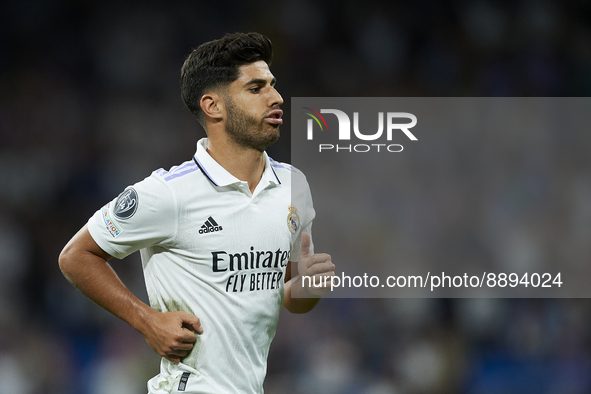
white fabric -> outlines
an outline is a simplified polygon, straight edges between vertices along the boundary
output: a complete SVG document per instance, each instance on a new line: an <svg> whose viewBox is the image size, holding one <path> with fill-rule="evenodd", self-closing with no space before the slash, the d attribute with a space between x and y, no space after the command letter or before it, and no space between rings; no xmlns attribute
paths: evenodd
<svg viewBox="0 0 591 394"><path fill-rule="evenodd" d="M246 182L239 181L218 164L206 151L207 139L198 141L195 159L167 171L160 169L144 180L127 189L127 201L114 200L95 213L88 223L90 234L100 247L114 257L122 258L140 249L147 290L151 306L158 311L185 311L200 318L204 333L198 336L193 350L178 366L162 358L160 374L149 381L148 388L154 394L176 392L182 372L191 372L184 393L262 393L269 347L274 335L284 295L285 268L288 260L298 261L301 231L309 232L315 215L308 186L303 174L289 165L272 161L265 154L266 166L261 180L252 195ZM296 232L292 233L288 225L295 222ZM300 186L292 188L292 181Z"/></svg>

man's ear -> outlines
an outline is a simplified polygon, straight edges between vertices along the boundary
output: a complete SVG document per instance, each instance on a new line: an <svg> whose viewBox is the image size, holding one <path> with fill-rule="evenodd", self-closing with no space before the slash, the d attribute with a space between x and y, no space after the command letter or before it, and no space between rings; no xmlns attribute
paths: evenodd
<svg viewBox="0 0 591 394"><path fill-rule="evenodd" d="M200 106L202 110L206 117L208 117L219 120L223 119L225 111L225 107L224 102L222 98L219 94L212 92L203 95L200 101Z"/></svg>

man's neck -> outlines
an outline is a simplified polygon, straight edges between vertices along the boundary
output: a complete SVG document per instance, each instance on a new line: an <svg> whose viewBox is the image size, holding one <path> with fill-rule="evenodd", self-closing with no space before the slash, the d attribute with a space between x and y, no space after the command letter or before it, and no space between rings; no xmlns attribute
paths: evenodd
<svg viewBox="0 0 591 394"><path fill-rule="evenodd" d="M212 158L231 174L238 179L247 182L251 193L253 193L261 179L265 166L264 153L253 149L240 146L229 140L225 139L217 139L214 141L208 140L207 151Z"/></svg>

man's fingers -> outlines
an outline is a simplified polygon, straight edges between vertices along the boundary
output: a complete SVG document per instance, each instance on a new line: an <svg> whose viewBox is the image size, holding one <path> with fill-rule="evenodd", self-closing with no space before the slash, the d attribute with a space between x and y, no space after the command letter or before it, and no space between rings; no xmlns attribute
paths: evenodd
<svg viewBox="0 0 591 394"><path fill-rule="evenodd" d="M170 349L174 351L176 350L180 350L187 351L192 349L193 347L193 342L180 342L178 345L170 347L172 348Z"/></svg>
<svg viewBox="0 0 591 394"><path fill-rule="evenodd" d="M197 339L197 335L203 332L199 318L189 313L182 311L174 312L155 312L154 324L151 326L152 330L143 334L151 348L157 353L172 362L177 363L192 350Z"/></svg>
<svg viewBox="0 0 591 394"><path fill-rule="evenodd" d="M203 332L203 328L202 328L200 323L195 323L193 324L192 325L193 329L199 334L202 334Z"/></svg>
<svg viewBox="0 0 591 394"><path fill-rule="evenodd" d="M329 272L327 273L318 274L312 275L310 277L310 282L306 282L311 284L311 285L306 287L313 288L326 288L326 287L330 288L332 280L332 279L335 275L334 272Z"/></svg>
<svg viewBox="0 0 591 394"><path fill-rule="evenodd" d="M182 320L183 326L184 326L195 331L195 332L199 334L203 333L203 329L201 326L200 319L195 316L185 312L182 312Z"/></svg>
<svg viewBox="0 0 591 394"><path fill-rule="evenodd" d="M301 238L301 245L300 256L306 256L310 255L310 245L311 243L310 236L307 232L303 232Z"/></svg>
<svg viewBox="0 0 591 394"><path fill-rule="evenodd" d="M332 264L331 257L331 256L325 253L320 253L310 256L310 257L306 263L307 267L309 268L315 265L319 264L328 263Z"/></svg>
<svg viewBox="0 0 591 394"><path fill-rule="evenodd" d="M188 353L188 350L180 350L174 349L171 351L166 353L168 357L173 356L186 357Z"/></svg>
<svg viewBox="0 0 591 394"><path fill-rule="evenodd" d="M191 330L187 328L183 327L176 337L177 338L173 338L180 343L194 343L196 340L196 334Z"/></svg>
<svg viewBox="0 0 591 394"><path fill-rule="evenodd" d="M169 350L164 352L164 357L171 361L175 363L179 363L182 358L186 357L189 351L193 349L193 343L182 342L178 342L178 344L170 347ZM191 332L192 335L195 336L195 334ZM187 328L183 330L188 331Z"/></svg>
<svg viewBox="0 0 591 394"><path fill-rule="evenodd" d="M325 274L334 273L336 266L330 261L326 262L324 262L315 264L309 267L306 273L309 276L319 274Z"/></svg>

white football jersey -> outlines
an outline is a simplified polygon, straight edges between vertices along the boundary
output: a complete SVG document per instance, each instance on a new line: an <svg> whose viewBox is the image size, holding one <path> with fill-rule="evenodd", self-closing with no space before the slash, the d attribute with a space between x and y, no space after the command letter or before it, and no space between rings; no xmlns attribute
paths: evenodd
<svg viewBox="0 0 591 394"><path fill-rule="evenodd" d="M308 185L303 174L289 165L273 161L265 154L265 170L254 192L250 192L248 184L232 176L207 153L207 138L198 142L195 158L167 171L160 169L144 180L130 187L96 213L88 222L88 228L93 238L104 251L120 259L140 249L146 285L151 307L159 311L184 311L199 317L204 331L197 339L192 351L177 366L163 358L161 364L161 373L148 382L149 393L262 393L269 347L274 336L283 299L285 271L288 261L298 261L301 233L310 231L315 214Z"/></svg>

